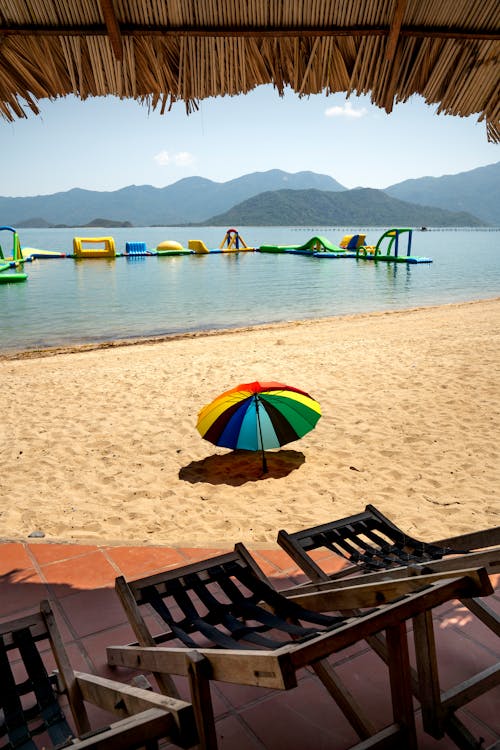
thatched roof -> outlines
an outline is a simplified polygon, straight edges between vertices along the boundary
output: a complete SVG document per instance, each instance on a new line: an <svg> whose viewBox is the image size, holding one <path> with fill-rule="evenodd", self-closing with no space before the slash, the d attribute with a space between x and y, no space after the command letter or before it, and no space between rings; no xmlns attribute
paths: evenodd
<svg viewBox="0 0 500 750"><path fill-rule="evenodd" d="M489 140L500 142L500 0L2 0L0 7L0 113L9 120L25 116L28 109L38 113L37 100L71 94L84 98L109 94L145 101L164 110L175 100L184 100L189 112L205 97L242 94L262 84L273 84L281 94L287 86L302 95L341 92L371 95L372 102L390 112L394 104L420 93L428 104L438 104L438 112L462 116L476 115L486 123Z"/></svg>

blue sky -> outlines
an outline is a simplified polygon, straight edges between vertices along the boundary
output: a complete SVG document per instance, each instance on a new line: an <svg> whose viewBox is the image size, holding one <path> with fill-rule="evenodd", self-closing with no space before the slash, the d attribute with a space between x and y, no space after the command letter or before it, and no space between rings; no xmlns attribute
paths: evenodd
<svg viewBox="0 0 500 750"><path fill-rule="evenodd" d="M289 90L282 99L270 85L238 97L220 97L201 101L199 111L187 116L183 102L176 103L170 112L163 115L133 101L121 101L112 97L90 99L84 102L72 97L41 103L41 115L9 123L0 119L0 196L15 196L49 194L77 187L103 191L115 190L133 184L148 184L161 187L188 176L198 175L221 183L252 172L277 168L289 172L308 170L332 176L347 188L362 187L383 188L406 179L457 173L500 161L500 148L487 142L484 123L477 123L477 116L462 118L436 114L437 106L427 106L420 97L396 106L391 116L372 105L368 97L354 97L317 95L301 99Z"/></svg>

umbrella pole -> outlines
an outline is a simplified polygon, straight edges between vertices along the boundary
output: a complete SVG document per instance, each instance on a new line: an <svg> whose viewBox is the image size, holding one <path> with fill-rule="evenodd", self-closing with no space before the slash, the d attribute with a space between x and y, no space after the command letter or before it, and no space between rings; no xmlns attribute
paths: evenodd
<svg viewBox="0 0 500 750"><path fill-rule="evenodd" d="M267 462L263 445L263 443L261 427L259 411L259 400L257 395L255 395L255 400L257 421L258 425L259 435L261 443L262 457L262 468L264 474L268 473L268 469Z"/></svg>

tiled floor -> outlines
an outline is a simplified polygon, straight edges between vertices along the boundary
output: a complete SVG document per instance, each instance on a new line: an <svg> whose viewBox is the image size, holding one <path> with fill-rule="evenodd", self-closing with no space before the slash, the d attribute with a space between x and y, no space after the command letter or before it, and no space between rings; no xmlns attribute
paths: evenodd
<svg viewBox="0 0 500 750"><path fill-rule="evenodd" d="M126 670L112 670L106 665L105 646L131 643L134 638L113 588L115 576L135 578L217 554L222 550L152 547L116 547L60 544L5 542L0 544L0 620L7 620L37 609L41 599L48 598L51 602L74 667L127 681L134 675ZM307 671L301 676L298 688L285 692L217 683L212 684L220 750L238 750L342 750L355 742L356 735L315 676ZM444 690L500 660L500 641L458 602L452 602L436 611L436 635L441 673L441 686ZM390 722L389 686L385 667L364 642L336 655L334 662L340 674L374 723L381 727ZM458 715L476 737L482 738L481 748L500 748L500 689L496 689L471 702ZM285 553L277 549L251 551L254 557L278 589L304 579ZM424 750L456 748L449 739L435 740L421 730L419 711L416 703L419 745ZM489 605L500 613L500 575L494 579L496 594L488 598ZM188 698L186 685L178 681L184 697Z"/></svg>

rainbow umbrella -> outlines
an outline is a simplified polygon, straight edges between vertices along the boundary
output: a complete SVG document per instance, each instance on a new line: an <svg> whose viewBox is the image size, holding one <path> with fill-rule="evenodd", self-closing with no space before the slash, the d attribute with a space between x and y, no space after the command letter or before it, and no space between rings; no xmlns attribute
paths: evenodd
<svg viewBox="0 0 500 750"><path fill-rule="evenodd" d="M203 438L218 446L234 449L242 449L262 452L263 472L267 472L265 450L282 446L300 438L313 429L321 415L320 405L305 391L277 382L255 382L238 385L238 386L223 393L203 408L198 415L197 428Z"/></svg>

